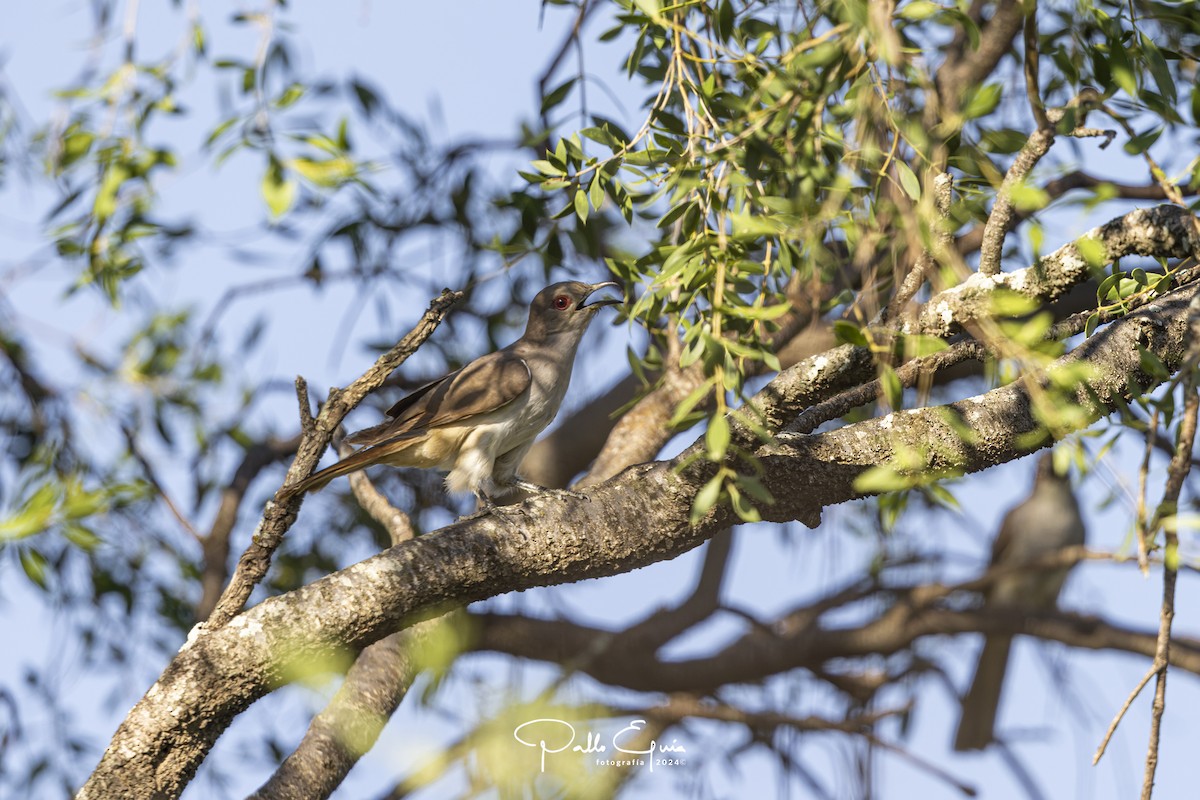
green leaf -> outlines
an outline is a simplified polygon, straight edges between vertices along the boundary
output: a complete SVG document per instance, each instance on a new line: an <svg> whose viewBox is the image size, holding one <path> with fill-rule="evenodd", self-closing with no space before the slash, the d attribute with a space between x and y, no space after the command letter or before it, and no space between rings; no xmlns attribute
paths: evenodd
<svg viewBox="0 0 1200 800"><path fill-rule="evenodd" d="M85 551L89 552L93 550L102 543L102 539L88 528L76 523L70 523L63 526L63 533L66 539L76 546Z"/></svg>
<svg viewBox="0 0 1200 800"><path fill-rule="evenodd" d="M1139 361L1142 371L1157 381L1167 381L1170 377L1170 372L1160 358L1153 352L1138 344L1139 354Z"/></svg>
<svg viewBox="0 0 1200 800"><path fill-rule="evenodd" d="M751 475L740 475L738 478L738 488L763 504L768 505L775 503L775 499L770 492L762 483L758 478Z"/></svg>
<svg viewBox="0 0 1200 800"><path fill-rule="evenodd" d="M1111 76L1114 83L1132 98L1137 98L1137 81L1125 48L1119 43L1110 41L1111 50L1110 59Z"/></svg>
<svg viewBox="0 0 1200 800"><path fill-rule="evenodd" d="M1045 236L1045 232L1043 226L1035 220L1030 225L1028 233L1029 243L1036 258L1041 252L1043 247Z"/></svg>
<svg viewBox="0 0 1200 800"><path fill-rule="evenodd" d="M747 497L739 491L737 485L731 483L728 487L731 503L733 509L737 515L743 522L750 523L758 522L762 519L761 515Z"/></svg>
<svg viewBox="0 0 1200 800"><path fill-rule="evenodd" d="M907 163L898 160L895 164L901 186L905 192L912 200L916 201L920 199L920 184L917 177Z"/></svg>
<svg viewBox="0 0 1200 800"><path fill-rule="evenodd" d="M578 79L573 77L553 89L544 96L542 100L540 111L543 115L560 104L566 99L577 80Z"/></svg>
<svg viewBox="0 0 1200 800"><path fill-rule="evenodd" d="M357 80L352 80L351 86L357 101L364 115L369 118L373 117L382 104L380 97L374 89L361 81Z"/></svg>
<svg viewBox="0 0 1200 800"><path fill-rule="evenodd" d="M49 524L58 502L59 491L55 483L48 482L40 486L21 506L18 512L4 520L0 520L0 541L9 541L22 539L44 531Z"/></svg>
<svg viewBox="0 0 1200 800"><path fill-rule="evenodd" d="M924 492L938 505L953 510L960 510L961 506L955 497L950 491L940 484L935 483L924 487Z"/></svg>
<svg viewBox="0 0 1200 800"><path fill-rule="evenodd" d="M566 175L566 171L556 166L547 160L542 159L532 161L531 164L540 174L550 177L558 177Z"/></svg>
<svg viewBox="0 0 1200 800"><path fill-rule="evenodd" d="M858 326L845 320L835 320L832 325L834 334L837 340L844 343L862 347L868 346L868 341L865 335Z"/></svg>
<svg viewBox="0 0 1200 800"><path fill-rule="evenodd" d="M684 420L701 401L705 399L712 390L713 386L710 380L695 388L679 405L668 423L668 427L673 428L681 424Z"/></svg>
<svg viewBox="0 0 1200 800"><path fill-rule="evenodd" d="M26 575L35 585L44 590L48 588L47 573L48 560L38 551L33 549L21 549L20 554L20 563Z"/></svg>
<svg viewBox="0 0 1200 800"><path fill-rule="evenodd" d="M610 148L615 149L619 147L620 143L617 139L608 129L599 127L587 127L580 130L579 135Z"/></svg>
<svg viewBox="0 0 1200 800"><path fill-rule="evenodd" d="M885 365L881 368L880 375L881 388L885 399L891 409L896 410L903 408L903 386L894 369L889 366Z"/></svg>
<svg viewBox="0 0 1200 800"><path fill-rule="evenodd" d="M1164 127L1158 126L1137 135L1123 145L1123 149L1128 153L1132 155L1140 155L1152 146L1163 133Z"/></svg>
<svg viewBox="0 0 1200 800"><path fill-rule="evenodd" d="M714 476L698 491L694 500L690 516L691 525L696 525L715 505L719 499L724 479L723 471Z"/></svg>
<svg viewBox="0 0 1200 800"><path fill-rule="evenodd" d="M998 83L991 83L974 89L968 92L962 113L965 119L974 119L988 115L997 108L1002 97L1002 86Z"/></svg>
<svg viewBox="0 0 1200 800"><path fill-rule="evenodd" d="M306 91L306 87L302 84L294 83L287 87L284 91L274 102L275 107L279 109L286 109L302 98Z"/></svg>
<svg viewBox="0 0 1200 800"><path fill-rule="evenodd" d="M854 480L853 488L857 492L868 494L875 494L912 488L917 483L912 476L902 474L889 464L885 464L868 468Z"/></svg>
<svg viewBox="0 0 1200 800"><path fill-rule="evenodd" d="M1143 35L1141 37L1142 50L1148 64L1150 72L1155 81L1160 94L1172 105L1177 101L1177 91L1172 75L1161 50L1148 38Z"/></svg>
<svg viewBox="0 0 1200 800"><path fill-rule="evenodd" d="M62 504L62 512L68 519L81 519L97 513L107 508L108 504L108 499L104 490L90 491L84 490L78 479L72 478L66 482L66 488L64 500Z"/></svg>
<svg viewBox="0 0 1200 800"><path fill-rule="evenodd" d="M98 221L102 222L110 218L116 211L119 191L130 176L129 169L122 163L112 163L104 171L93 204L93 213Z"/></svg>
<svg viewBox="0 0 1200 800"><path fill-rule="evenodd" d="M1026 315L1031 313L1040 307L1039 302L1015 291L998 289L992 293L989 302L992 315L998 317L1017 317Z"/></svg>
<svg viewBox="0 0 1200 800"><path fill-rule="evenodd" d="M916 21L921 21L929 18L937 14L943 10L941 6L929 0L912 0L912 2L907 3L897 12L897 16L901 18Z"/></svg>
<svg viewBox="0 0 1200 800"><path fill-rule="evenodd" d="M948 348L948 343L942 339L935 336L925 335L908 335L903 338L904 354L912 358L919 358L939 352Z"/></svg>
<svg viewBox="0 0 1200 800"><path fill-rule="evenodd" d="M722 0L718 7L714 21L715 25L715 30L720 41L727 42L732 34L733 30L735 14L731 0Z"/></svg>
<svg viewBox="0 0 1200 800"><path fill-rule="evenodd" d="M295 201L298 189L297 181L293 178L286 176L282 167L276 159L271 158L261 184L261 192L272 220L277 220L285 214L291 208Z"/></svg>
<svg viewBox="0 0 1200 800"><path fill-rule="evenodd" d="M1024 182L1020 182L1010 187L1008 195L1014 207L1023 212L1035 211L1044 208L1049 202L1049 195L1043 188Z"/></svg>
<svg viewBox="0 0 1200 800"><path fill-rule="evenodd" d="M1103 243L1093 238L1086 237L1080 239L1075 242L1076 247L1080 254L1087 262L1092 269L1098 269L1103 267L1108 261L1108 256L1107 251Z"/></svg>
<svg viewBox="0 0 1200 800"><path fill-rule="evenodd" d="M1028 140L1028 134L1014 129L1006 128L1002 129L989 129L981 132L981 141L985 150L989 152L1001 154L1010 154L1019 151Z"/></svg>
<svg viewBox="0 0 1200 800"><path fill-rule="evenodd" d="M713 416L706 433L706 444L709 460L716 462L724 460L731 438L730 427L724 415Z"/></svg>
<svg viewBox="0 0 1200 800"><path fill-rule="evenodd" d="M1114 290L1120 280L1125 277L1125 273L1118 270L1104 278L1097 288L1097 301L1101 304L1105 304L1118 298Z"/></svg>
<svg viewBox="0 0 1200 800"><path fill-rule="evenodd" d="M653 19L658 18L661 14L662 0L633 0L635 6L645 14Z"/></svg>
<svg viewBox="0 0 1200 800"><path fill-rule="evenodd" d="M335 188L353 178L357 172L358 166L352 159L346 156L338 156L327 159L317 160L306 157L301 157L290 160L288 166L308 181L324 188Z"/></svg>
<svg viewBox="0 0 1200 800"><path fill-rule="evenodd" d="M1045 341L1046 337L1053 322L1053 316L1048 312L1042 312L1033 315L1023 320L1014 320L1002 322L1001 329L1011 340L1028 348L1035 348Z"/></svg>
<svg viewBox="0 0 1200 800"><path fill-rule="evenodd" d="M742 305L721 307L722 312L739 318L766 321L774 320L787 314L791 309L790 303L786 301L765 306L748 306Z"/></svg>
<svg viewBox="0 0 1200 800"><path fill-rule="evenodd" d="M574 198L574 209L576 214L582 223L586 223L588 218L589 208L587 196L587 192L580 187L575 193Z"/></svg>
<svg viewBox="0 0 1200 800"><path fill-rule="evenodd" d="M785 226L773 217L754 215L745 213L728 213L734 238L741 239L755 239L761 236L775 236L784 230Z"/></svg>
<svg viewBox="0 0 1200 800"><path fill-rule="evenodd" d="M593 178L588 191L588 199L590 204L593 209L599 210L603 203L605 195L603 182L599 176Z"/></svg>

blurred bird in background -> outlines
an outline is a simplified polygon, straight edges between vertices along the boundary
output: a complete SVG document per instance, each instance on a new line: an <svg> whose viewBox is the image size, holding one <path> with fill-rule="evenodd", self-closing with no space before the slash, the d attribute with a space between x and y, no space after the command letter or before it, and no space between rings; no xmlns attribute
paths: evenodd
<svg viewBox="0 0 1200 800"><path fill-rule="evenodd" d="M994 542L989 569L1032 562L1052 552L1085 544L1085 526L1067 476L1055 473L1051 452L1039 458L1032 490L1028 498L1007 513ZM1006 634L988 634L980 654L971 686L962 701L962 711L954 745L956 751L983 749L994 741L994 729L1013 637ZM1038 569L1008 571L996 578L984 592L985 609L1016 608L1036 611L1054 609L1070 568L1052 570Z"/></svg>

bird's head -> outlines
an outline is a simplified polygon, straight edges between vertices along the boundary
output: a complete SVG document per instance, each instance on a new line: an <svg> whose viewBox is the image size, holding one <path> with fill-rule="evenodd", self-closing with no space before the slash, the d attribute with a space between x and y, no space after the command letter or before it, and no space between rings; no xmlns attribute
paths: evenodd
<svg viewBox="0 0 1200 800"><path fill-rule="evenodd" d="M577 281L567 281L551 285L540 291L531 304L525 338L541 339L569 332L581 337L598 310L604 306L621 304L624 300L607 297L591 299L596 292L607 287L619 288L618 284L611 281L589 284Z"/></svg>

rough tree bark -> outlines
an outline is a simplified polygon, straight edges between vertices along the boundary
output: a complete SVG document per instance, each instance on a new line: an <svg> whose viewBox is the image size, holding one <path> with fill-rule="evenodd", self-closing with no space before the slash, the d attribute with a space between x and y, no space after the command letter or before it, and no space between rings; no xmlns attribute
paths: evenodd
<svg viewBox="0 0 1200 800"><path fill-rule="evenodd" d="M716 507L694 526L688 522L693 499L711 472L702 465L680 470L681 458L636 466L589 490L590 501L539 496L480 518L463 520L237 614L222 625L197 628L162 675L130 713L79 796L86 799L125 797L177 797L229 723L252 703L288 679L289 665L358 650L394 632L463 604L511 591L615 574L683 554L729 526L734 519L728 508ZM912 468L940 474L976 472L1022 456L1037 448L1026 434L1039 429L1026 379L958 402L890 414L820 434L782 433L755 452L764 470L763 481L777 502L762 509L767 519L818 525L823 508L862 496L853 481L869 467L888 461L899 447L924 454L925 462ZM1187 350L1188 304L1197 289L1192 282L1102 329L1048 368L1050 373L1084 362L1092 366L1087 384L1078 387L1076 400L1087 412L1075 419L1082 428L1154 382L1143 370L1139 347L1153 353L1171 370L1177 369ZM839 348L782 372L756 400L774 427L782 427L803 409L861 379L864 367L852 348ZM1200 253L1200 238L1193 218L1180 210L1163 208L1131 214L1097 230L1113 256L1123 251L1177 257ZM1061 267L1051 256L1033 268L982 280L929 302L942 331L970 316L988 280L1042 298L1087 277L1064 247ZM975 435L969 443L959 435L964 423Z"/></svg>

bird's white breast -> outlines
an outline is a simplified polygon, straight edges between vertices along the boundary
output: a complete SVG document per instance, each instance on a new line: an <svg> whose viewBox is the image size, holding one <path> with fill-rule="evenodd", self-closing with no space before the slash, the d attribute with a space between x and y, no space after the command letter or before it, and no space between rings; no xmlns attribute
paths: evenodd
<svg viewBox="0 0 1200 800"><path fill-rule="evenodd" d="M481 417L474 418L460 450L447 476L446 485L453 492L471 491L477 493L480 488L492 489L496 458L528 445L546 428L556 415L566 391L570 376L569 361L566 373L550 368L534 359L527 359L531 377L531 383L526 395L518 398L504 407ZM573 361L574 351L566 354Z"/></svg>

